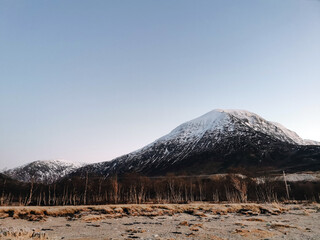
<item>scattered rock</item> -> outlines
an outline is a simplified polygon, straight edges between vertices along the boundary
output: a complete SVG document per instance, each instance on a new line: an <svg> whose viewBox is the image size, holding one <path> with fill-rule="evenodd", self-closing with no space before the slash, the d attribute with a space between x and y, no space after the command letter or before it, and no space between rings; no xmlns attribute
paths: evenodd
<svg viewBox="0 0 320 240"><path fill-rule="evenodd" d="M196 235L192 232L190 233L189 233L184 234L188 237L190 237Z"/></svg>
<svg viewBox="0 0 320 240"><path fill-rule="evenodd" d="M191 227L190 230L193 231L199 231L199 229L195 227Z"/></svg>
<svg viewBox="0 0 320 240"><path fill-rule="evenodd" d="M250 218L245 220L250 221L255 221L260 222L264 222L266 221L260 218Z"/></svg>
<svg viewBox="0 0 320 240"><path fill-rule="evenodd" d="M127 229L126 232L128 232L132 234L135 233L143 233L147 231L143 229L136 229L138 230L134 229Z"/></svg>
<svg viewBox="0 0 320 240"><path fill-rule="evenodd" d="M86 226L99 227L101 226L98 224L87 224Z"/></svg>

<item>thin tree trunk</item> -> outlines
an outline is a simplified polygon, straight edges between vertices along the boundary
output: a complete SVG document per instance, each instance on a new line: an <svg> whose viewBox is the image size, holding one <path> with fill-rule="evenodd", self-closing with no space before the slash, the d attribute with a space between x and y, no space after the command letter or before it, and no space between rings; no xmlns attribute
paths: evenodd
<svg viewBox="0 0 320 240"><path fill-rule="evenodd" d="M287 183L285 172L284 170L283 172L283 176L286 189L287 198L289 201L290 197L289 192L289 187Z"/></svg>
<svg viewBox="0 0 320 240"><path fill-rule="evenodd" d="M1 198L1 205L5 204L4 203L4 197L5 191L6 179L4 179L3 188Z"/></svg>
<svg viewBox="0 0 320 240"><path fill-rule="evenodd" d="M86 172L86 179L85 186L84 197L83 202L85 206L87 202L87 194L88 180L88 172Z"/></svg>
<svg viewBox="0 0 320 240"><path fill-rule="evenodd" d="M32 200L33 192L34 179L32 177L31 182L30 190L29 194L29 198L26 204L27 205L29 205L30 204Z"/></svg>

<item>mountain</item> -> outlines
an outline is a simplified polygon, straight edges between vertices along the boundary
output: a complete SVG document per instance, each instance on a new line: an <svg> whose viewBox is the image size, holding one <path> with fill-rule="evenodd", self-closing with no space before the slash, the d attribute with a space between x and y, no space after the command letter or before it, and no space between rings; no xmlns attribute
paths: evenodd
<svg viewBox="0 0 320 240"><path fill-rule="evenodd" d="M82 175L87 172L94 174L106 176L131 172L135 172L151 176L164 175L168 173L183 174L209 174L226 172L233 168L255 169L259 171L266 169L277 171L285 170L289 171L320 170L320 143L302 139L294 132L277 123L271 122L264 119L256 114L242 110L224 110L218 109L208 112L202 116L182 124L166 135L139 150L117 158L111 161L87 165L75 171L72 175Z"/></svg>
<svg viewBox="0 0 320 240"><path fill-rule="evenodd" d="M8 170L7 170L2 173L14 179L25 182L29 182L33 179L36 182L51 183L79 168L80 167L84 166L84 164L78 163L73 163L67 162L60 160L38 160L22 166Z"/></svg>
<svg viewBox="0 0 320 240"><path fill-rule="evenodd" d="M288 172L311 171L320 171L320 142L302 139L294 132L277 123L268 121L253 113L242 110L224 110L218 109L209 112L197 118L182 124L169 133L143 148L110 161L87 165L70 163L59 160L41 161L36 161L17 168L2 172L13 179L26 182L33 180L38 182L51 183L64 177L77 176L83 176L87 173L103 176L109 176L115 174L123 174L133 172L151 176L161 176L169 173L189 175L224 173L237 168L246 169L255 173L266 171L280 172L284 170Z"/></svg>

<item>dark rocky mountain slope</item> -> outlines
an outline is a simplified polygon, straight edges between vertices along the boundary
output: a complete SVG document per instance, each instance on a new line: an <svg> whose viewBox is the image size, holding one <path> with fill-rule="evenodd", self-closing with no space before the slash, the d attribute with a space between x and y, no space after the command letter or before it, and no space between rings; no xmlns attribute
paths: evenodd
<svg viewBox="0 0 320 240"><path fill-rule="evenodd" d="M105 176L134 172L150 176L164 175L168 173L183 174L205 174L224 173L236 168L244 168L258 173L266 170L271 171L280 171L284 170L292 172L311 170L320 170L320 143L313 141L301 139L297 134L287 129L278 123L270 122L251 112L240 110L214 110L204 115L181 125L167 135L141 149L108 162L92 164L83 167L72 173L72 175L83 175L87 173Z"/></svg>

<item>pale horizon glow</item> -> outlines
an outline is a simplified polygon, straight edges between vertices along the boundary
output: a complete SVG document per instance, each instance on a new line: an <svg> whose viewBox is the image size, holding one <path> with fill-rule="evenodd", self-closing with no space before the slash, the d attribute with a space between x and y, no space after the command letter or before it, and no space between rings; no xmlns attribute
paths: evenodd
<svg viewBox="0 0 320 240"><path fill-rule="evenodd" d="M141 148L168 133L182 123L198 117L214 109L243 109L257 114L269 121L277 122L306 139L320 141L320 1L294 0L244 0L240 1L232 0L184 0L170 1L130 0L110 1L98 0L14 1L2 0L0 7L0 169L15 167L37 160L64 159L75 162L95 162L108 161Z"/></svg>

